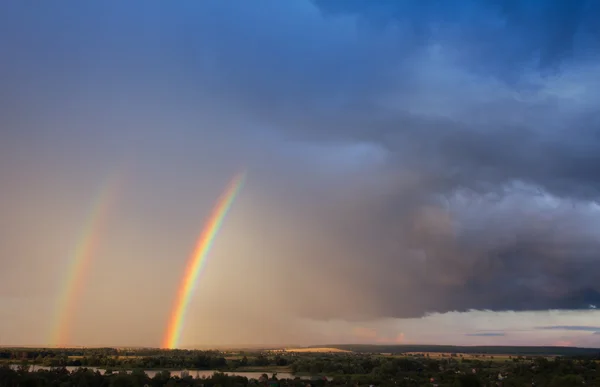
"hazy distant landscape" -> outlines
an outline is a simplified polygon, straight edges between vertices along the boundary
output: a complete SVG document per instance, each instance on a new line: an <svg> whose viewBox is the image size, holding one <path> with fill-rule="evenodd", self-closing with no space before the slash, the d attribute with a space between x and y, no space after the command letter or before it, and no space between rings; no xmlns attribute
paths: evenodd
<svg viewBox="0 0 600 387"><path fill-rule="evenodd" d="M308 353L387 353L392 354L415 353L453 353L462 354L511 355L574 356L583 355L595 355L600 353L600 348L571 347L561 346L465 346L443 345L389 345L367 344L330 344L332 345L302 347L298 346L234 346L208 347L202 348L198 346L174 351L174 353L182 351L215 351L238 352L242 351L253 352L266 351ZM103 350L103 348L85 347L60 348L56 349L31 346L0 346L6 350L15 351L20 349L29 350L67 351L88 350L92 351ZM140 353L166 351L150 347L106 347L117 352L121 351L126 353L133 352Z"/></svg>
<svg viewBox="0 0 600 387"><path fill-rule="evenodd" d="M456 353L467 354L512 355L516 356L523 355L571 356L582 355L595 355L600 352L600 348L586 348L541 346L537 347L527 346L460 346L438 345L349 345L331 345L327 347L355 352L366 353L390 353L394 354L407 353ZM322 347L309 347L317 349Z"/></svg>

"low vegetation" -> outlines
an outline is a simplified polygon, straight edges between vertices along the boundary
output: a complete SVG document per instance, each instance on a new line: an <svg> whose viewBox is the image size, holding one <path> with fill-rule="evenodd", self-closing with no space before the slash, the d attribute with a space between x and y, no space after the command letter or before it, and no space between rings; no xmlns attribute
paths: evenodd
<svg viewBox="0 0 600 387"><path fill-rule="evenodd" d="M455 386L533 386L539 387L600 386L600 350L565 349L574 355L552 356L553 348L547 353L530 347L522 352L530 354L509 353L503 348L469 353L426 351L401 351L397 348L370 347L371 352L346 349L342 352L333 351L330 347L314 352L280 350L244 351L220 351L100 348L92 349L0 349L0 386L14 387L27 386L91 387L100 386L155 387L196 386L213 387L258 385L273 386ZM194 372L180 371L185 370L211 370L203 377L195 377ZM249 370L259 371L251 375L242 373Z"/></svg>

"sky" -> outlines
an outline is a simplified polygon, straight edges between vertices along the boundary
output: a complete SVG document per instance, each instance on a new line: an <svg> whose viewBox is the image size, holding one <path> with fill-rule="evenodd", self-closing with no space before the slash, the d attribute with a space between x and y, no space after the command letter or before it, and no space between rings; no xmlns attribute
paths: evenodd
<svg viewBox="0 0 600 387"><path fill-rule="evenodd" d="M388 343L490 345L569 345L600 347L600 237L600 113L599 1L401 0L190 1L164 2L155 0L34 2L11 0L0 3L0 276L0 345L51 345L59 329L67 330L66 345L103 346L160 346L189 255L217 198L236 174L247 170L245 183L220 230L191 300L181 338L181 346L250 345L313 345L339 343ZM87 265L67 296L74 300L66 313L60 305L77 252L86 250Z"/></svg>

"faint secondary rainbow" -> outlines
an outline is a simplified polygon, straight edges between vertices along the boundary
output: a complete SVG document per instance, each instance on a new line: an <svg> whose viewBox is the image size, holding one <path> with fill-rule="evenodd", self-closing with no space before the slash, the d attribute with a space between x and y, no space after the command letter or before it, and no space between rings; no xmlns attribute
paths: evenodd
<svg viewBox="0 0 600 387"><path fill-rule="evenodd" d="M163 340L163 347L172 349L177 347L180 337L187 309L197 282L199 274L207 260L208 255L218 232L221 227L223 222L243 184L245 177L245 173L239 173L232 180L227 188L220 197L205 225L198 240L194 251L187 264L181 284L178 290L174 306L168 322L167 330Z"/></svg>
<svg viewBox="0 0 600 387"><path fill-rule="evenodd" d="M95 253L103 231L106 220L122 184L124 174L118 173L109 177L100 188L92 202L83 227L75 245L68 264L66 276L58 296L55 320L51 336L51 346L63 347L69 344L68 339L77 304L78 297L82 292L86 274Z"/></svg>

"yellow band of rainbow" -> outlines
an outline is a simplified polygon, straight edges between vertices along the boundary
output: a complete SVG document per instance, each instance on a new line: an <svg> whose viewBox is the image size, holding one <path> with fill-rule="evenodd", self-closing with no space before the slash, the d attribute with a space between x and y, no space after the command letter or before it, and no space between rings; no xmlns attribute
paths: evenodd
<svg viewBox="0 0 600 387"><path fill-rule="evenodd" d="M168 325L162 344L163 348L175 349L178 346L184 321L185 315L200 273L207 259L208 254L225 217L230 209L243 184L245 177L245 173L239 173L232 180L218 201L211 214L199 238L195 249L187 264L180 287L179 287L173 309L169 319Z"/></svg>
<svg viewBox="0 0 600 387"><path fill-rule="evenodd" d="M116 173L108 177L101 187L93 201L91 207L68 264L67 273L58 297L55 319L50 340L51 346L62 347L69 345L68 341L71 328L71 324L74 317L78 296L82 293L85 277L100 240L105 223L123 182L123 173Z"/></svg>

